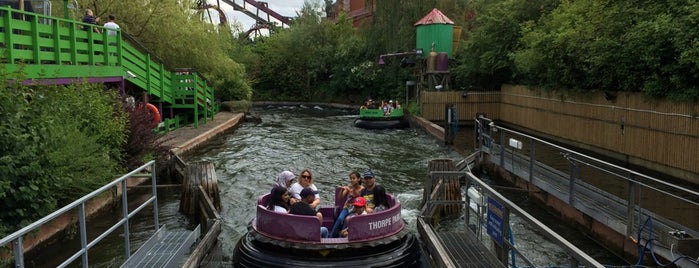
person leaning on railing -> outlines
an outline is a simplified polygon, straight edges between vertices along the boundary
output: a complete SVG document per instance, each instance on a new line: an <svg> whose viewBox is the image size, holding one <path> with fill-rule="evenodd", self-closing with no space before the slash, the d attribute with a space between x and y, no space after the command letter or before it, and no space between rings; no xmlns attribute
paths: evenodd
<svg viewBox="0 0 699 268"><path fill-rule="evenodd" d="M90 9L86 9L85 11L85 15L82 20L83 23L92 24L96 26L100 19L99 17L94 17L94 14L92 10ZM92 27L92 30L96 33L100 33L100 29L96 27ZM84 26L83 28L84 30L88 30L89 26Z"/></svg>

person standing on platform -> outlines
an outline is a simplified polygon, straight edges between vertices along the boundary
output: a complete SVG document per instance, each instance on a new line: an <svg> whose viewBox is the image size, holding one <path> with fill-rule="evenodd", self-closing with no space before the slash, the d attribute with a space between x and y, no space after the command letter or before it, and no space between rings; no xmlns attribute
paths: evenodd
<svg viewBox="0 0 699 268"><path fill-rule="evenodd" d="M108 29L107 31L108 35L112 36L116 36L117 35L117 31L116 30L120 29L120 26L116 23L115 22L115 16L112 14L111 13L108 17L108 22L106 22L103 26Z"/></svg>
<svg viewBox="0 0 699 268"><path fill-rule="evenodd" d="M90 9L85 9L85 14L82 20L83 23L91 24L96 25L100 21L100 17L94 17L94 12ZM92 30L96 33L101 33L99 28L95 27L88 26L84 26L83 30L91 30L88 28L92 28Z"/></svg>

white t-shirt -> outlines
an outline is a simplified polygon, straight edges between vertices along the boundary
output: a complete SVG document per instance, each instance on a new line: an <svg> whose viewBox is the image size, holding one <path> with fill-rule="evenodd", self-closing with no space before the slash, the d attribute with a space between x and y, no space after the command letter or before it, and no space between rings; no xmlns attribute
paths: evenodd
<svg viewBox="0 0 699 268"><path fill-rule="evenodd" d="M301 199L300 194L304 187L300 185L300 184L298 181L291 185L290 192L292 196L293 197L300 200ZM315 198L320 198L320 196L316 187L314 184L312 184L308 187L310 188L316 193L315 196Z"/></svg>
<svg viewBox="0 0 699 268"><path fill-rule="evenodd" d="M103 25L104 27L110 29L114 29L112 30L108 30L108 34L110 35L114 35L118 34L113 30L120 29L119 25L114 22L110 22L112 21L108 22Z"/></svg>
<svg viewBox="0 0 699 268"><path fill-rule="evenodd" d="M289 212L283 207L275 205L274 207L274 211L276 212L287 213Z"/></svg>

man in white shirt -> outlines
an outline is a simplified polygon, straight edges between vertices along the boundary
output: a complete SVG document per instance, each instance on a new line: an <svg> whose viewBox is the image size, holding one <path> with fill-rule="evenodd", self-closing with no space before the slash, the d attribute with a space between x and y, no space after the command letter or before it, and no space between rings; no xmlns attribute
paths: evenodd
<svg viewBox="0 0 699 268"><path fill-rule="evenodd" d="M117 35L117 32L114 30L120 29L119 25L113 21L115 21L115 16L113 15L109 15L108 18L109 20L103 26L108 29L112 29L110 30L108 30L108 34L113 36Z"/></svg>

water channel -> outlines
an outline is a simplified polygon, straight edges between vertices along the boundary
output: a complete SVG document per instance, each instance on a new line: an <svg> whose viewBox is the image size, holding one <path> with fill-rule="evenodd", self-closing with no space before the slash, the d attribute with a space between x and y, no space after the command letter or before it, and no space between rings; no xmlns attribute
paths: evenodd
<svg viewBox="0 0 699 268"><path fill-rule="evenodd" d="M206 267L228 266L236 243L247 232L247 224L255 215L255 201L257 197L268 192L277 175L286 168L296 173L305 168L311 169L323 202L331 202L330 191L336 186L347 183L349 173L356 170L362 172L370 169L377 174L377 182L383 185L400 200L403 207L402 213L412 231L416 230L416 221L422 196L422 183L426 174L429 160L439 158L459 159L472 150L473 130L466 128L459 131L454 147L447 146L421 129L413 128L401 130L368 130L356 128L352 125L356 111L314 106L269 106L253 108L252 113L260 117L262 122L245 122L229 134L217 138L183 157L187 162L208 161L214 163L222 202L223 229L220 237L220 257ZM520 225L514 218L513 230L516 234L516 241L528 244L527 250L543 266L564 264L568 262L566 255L533 231ZM574 244L605 264L620 265L624 263L583 235L541 210L533 214L538 218L543 217ZM178 212L179 194L176 190L159 191L161 223L171 228L190 228ZM112 267L124 260L115 256L124 255L117 245L123 244L123 238L116 237L98 248L98 253L90 252L90 267ZM462 220L455 219L453 224L447 224L443 229L462 228ZM135 232L134 241L148 238ZM48 261L34 267L52 267ZM526 198L516 201L524 205L529 204ZM139 229L132 226L131 231Z"/></svg>

